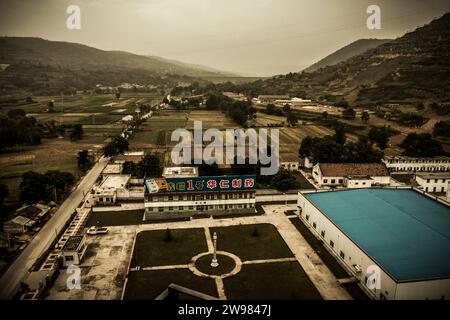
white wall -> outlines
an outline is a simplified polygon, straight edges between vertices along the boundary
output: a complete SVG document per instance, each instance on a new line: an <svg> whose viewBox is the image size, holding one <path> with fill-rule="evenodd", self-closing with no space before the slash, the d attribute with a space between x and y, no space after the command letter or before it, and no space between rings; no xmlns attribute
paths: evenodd
<svg viewBox="0 0 450 320"><path fill-rule="evenodd" d="M447 192L450 180L450 179L446 178L442 179L443 178L432 178L428 179L417 176L415 178L417 183L422 187L424 191L429 192Z"/></svg>
<svg viewBox="0 0 450 320"><path fill-rule="evenodd" d="M348 270L363 283L365 283L365 278L371 276L371 272L367 268L378 265L368 255L353 242L336 226L300 193L298 195L298 206L301 210L300 217L315 235L322 240L327 247L334 253L336 258L344 264ZM379 300L382 294L386 299L424 299L431 295L430 290L432 291L438 287L447 285L449 291L448 280L440 280L440 284L433 284L429 281L419 282L415 286L410 284L402 288L402 292L398 295L398 284L379 266L380 270L380 289L374 289L369 291ZM362 271L361 274L357 274L353 265L359 265ZM440 290L434 291L436 295L442 295ZM331 248L330 241L334 241L334 246ZM344 259L340 255L341 251L345 254ZM450 294L446 294L446 299L450 299ZM325 231L325 236L320 235L322 231ZM306 221L306 215L310 218ZM427 289L421 290L422 287ZM314 223L316 227L313 227Z"/></svg>
<svg viewBox="0 0 450 320"><path fill-rule="evenodd" d="M418 171L429 172L450 171L450 161L448 160L419 159L415 159L393 160L383 159L382 161L384 162L389 170L395 172L420 172ZM393 163L389 163L390 160Z"/></svg>
<svg viewBox="0 0 450 320"><path fill-rule="evenodd" d="M422 299L437 300L441 299L450 300L450 279L442 279L440 280L433 280L421 281L402 283L398 284L397 289L396 299L401 300L411 300ZM417 297L420 292L420 298Z"/></svg>

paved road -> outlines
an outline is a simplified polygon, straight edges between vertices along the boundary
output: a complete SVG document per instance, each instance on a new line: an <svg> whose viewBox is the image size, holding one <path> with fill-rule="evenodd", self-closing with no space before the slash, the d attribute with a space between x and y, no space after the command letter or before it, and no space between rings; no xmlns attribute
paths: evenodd
<svg viewBox="0 0 450 320"><path fill-rule="evenodd" d="M55 239L56 235L62 228L83 199L85 194L90 190L98 177L108 162L109 158L101 158L88 173L79 184L77 188L73 191L56 212L33 239L3 275L0 281L0 299L11 299L19 287L22 280L27 274L30 268L41 255L45 252Z"/></svg>

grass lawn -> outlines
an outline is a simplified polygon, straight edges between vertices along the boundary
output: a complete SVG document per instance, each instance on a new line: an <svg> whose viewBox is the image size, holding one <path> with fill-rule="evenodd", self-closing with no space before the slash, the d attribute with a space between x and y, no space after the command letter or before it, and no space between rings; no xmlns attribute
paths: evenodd
<svg viewBox="0 0 450 320"><path fill-rule="evenodd" d="M302 174L298 172L299 173L294 173L294 175L298 183L300 184L299 189L315 189L315 188Z"/></svg>
<svg viewBox="0 0 450 320"><path fill-rule="evenodd" d="M216 231L218 236L217 249L223 251L227 251L236 255L243 261L249 260L270 259L292 257L292 253L278 232L275 226L268 224L257 224L255 225L243 225L226 227L210 228L211 235ZM256 227L259 235L257 236L252 236Z"/></svg>
<svg viewBox="0 0 450 320"><path fill-rule="evenodd" d="M92 212L90 215L88 220L86 224L88 226L114 226L133 225L142 224L142 220L144 212L143 210L131 210L127 211L121 211L99 212Z"/></svg>
<svg viewBox="0 0 450 320"><path fill-rule="evenodd" d="M211 278L201 278L196 276L188 269L175 269L171 270L143 271L135 272L131 272L129 276L127 285L124 296L124 300L153 300L167 288L172 283L192 289L213 296L217 297L217 289L214 280Z"/></svg>
<svg viewBox="0 0 450 320"><path fill-rule="evenodd" d="M319 293L305 272L297 262L283 262L281 263L272 263L243 265L241 272L234 276L224 279L225 292L228 299L243 300L241 299L250 300L290 300L294 299L303 300L318 300L322 299Z"/></svg>
<svg viewBox="0 0 450 320"><path fill-rule="evenodd" d="M144 221L142 220L144 212L143 210L127 210L129 211L116 212L118 211L96 212L92 212L87 222L87 226L116 226L137 225L142 224L161 223L181 221L188 221L189 218L168 219L156 220L150 220Z"/></svg>
<svg viewBox="0 0 450 320"><path fill-rule="evenodd" d="M138 233L133 254L132 262L132 266L139 266L143 267L169 265L188 264L193 256L208 250L203 228L198 228L194 229L171 229L172 241L165 241L166 230L144 231Z"/></svg>

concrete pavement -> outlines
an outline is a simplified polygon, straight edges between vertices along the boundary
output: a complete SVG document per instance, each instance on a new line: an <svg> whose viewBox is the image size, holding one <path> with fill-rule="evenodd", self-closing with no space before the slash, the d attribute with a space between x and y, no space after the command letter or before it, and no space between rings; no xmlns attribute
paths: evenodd
<svg viewBox="0 0 450 320"><path fill-rule="evenodd" d="M77 187L62 204L57 211L32 240L24 250L8 268L0 280L0 300L11 299L19 287L22 280L27 274L37 259L45 252L55 239L57 234L63 227L74 211L90 190L104 168L110 159L102 157L93 167L82 180Z"/></svg>

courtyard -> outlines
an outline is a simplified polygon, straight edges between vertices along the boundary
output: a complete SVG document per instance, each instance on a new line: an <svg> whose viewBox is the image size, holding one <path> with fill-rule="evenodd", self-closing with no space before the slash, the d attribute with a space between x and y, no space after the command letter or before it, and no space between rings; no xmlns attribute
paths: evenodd
<svg viewBox="0 0 450 320"><path fill-rule="evenodd" d="M170 284L177 284L222 299L291 299L314 300L323 299L276 229L272 224L250 224L224 227L156 230L152 231L143 231L137 234L130 272L123 299L154 299ZM219 265L211 268L213 247L212 236L217 234L217 258Z"/></svg>
<svg viewBox="0 0 450 320"><path fill-rule="evenodd" d="M350 300L352 296L347 288L338 284L337 278L341 278L321 256L292 222L296 219L296 204L261 205L261 214L257 215L216 219L201 219L142 224L134 217L135 222L127 221L133 214L127 218L114 216L107 235L88 236L86 242L88 249L80 267L81 271L81 290L67 290L66 282L70 274L61 273L51 291L48 299L111 299L142 300L155 299L171 284L176 284L216 298L244 300L253 299ZM220 266L211 268L214 232L217 236L217 259ZM88 225L102 225L105 221L95 216Z"/></svg>

